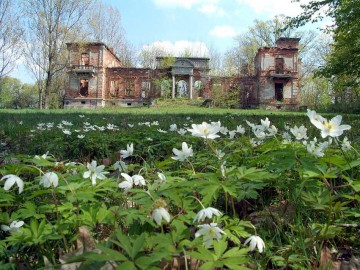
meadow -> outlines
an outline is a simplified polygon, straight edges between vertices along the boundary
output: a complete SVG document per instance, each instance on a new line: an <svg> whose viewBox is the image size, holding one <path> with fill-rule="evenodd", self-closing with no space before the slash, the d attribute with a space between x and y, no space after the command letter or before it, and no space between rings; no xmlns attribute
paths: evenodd
<svg viewBox="0 0 360 270"><path fill-rule="evenodd" d="M359 119L357 115L342 115L318 114L314 111L302 112L284 112L207 108L175 102L169 105L138 108L112 108L93 110L0 110L0 249L0 269L90 269L328 269L339 269L345 265L356 266L359 259L360 198Z"/></svg>

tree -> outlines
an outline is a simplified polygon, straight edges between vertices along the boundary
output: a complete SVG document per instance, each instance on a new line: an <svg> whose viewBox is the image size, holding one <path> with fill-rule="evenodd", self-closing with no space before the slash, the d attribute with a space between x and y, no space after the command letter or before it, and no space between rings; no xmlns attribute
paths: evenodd
<svg viewBox="0 0 360 270"><path fill-rule="evenodd" d="M312 0L307 5L303 5L303 12L298 16L290 19L290 27L297 27L309 22L314 22L320 20L326 16L330 17L335 21L333 25L328 27L326 31L333 34L333 41L330 47L330 51L327 56L325 64L319 68L316 74L324 77L331 81L332 85L334 100L335 104L339 104L342 102L351 102L356 104L360 104L359 100L360 88L360 35L360 0L326 0L318 1Z"/></svg>
<svg viewBox="0 0 360 270"><path fill-rule="evenodd" d="M18 79L6 76L0 79L0 88L2 89L2 93L0 96L0 108L35 108L37 105L37 89L34 85L26 84L22 84L20 80Z"/></svg>
<svg viewBox="0 0 360 270"><path fill-rule="evenodd" d="M54 80L65 68L67 64L66 59L66 43L76 40L76 35L77 31L82 25L81 19L83 19L86 12L93 0L23 0L23 12L25 16L25 20L28 31L25 38L26 42L26 54L27 62L36 79L39 83L39 105L41 109L43 104L45 109L49 108L50 100L50 94L52 90Z"/></svg>
<svg viewBox="0 0 360 270"><path fill-rule="evenodd" d="M5 76L11 72L15 65L16 60L20 59L20 50L22 30L19 23L19 14L16 9L18 2L13 0L1 0L0 3L0 79Z"/></svg>
<svg viewBox="0 0 360 270"><path fill-rule="evenodd" d="M309 48L311 48L315 43L316 32L312 31L295 31L294 29L286 28L288 20L283 14L279 16L275 16L273 20L263 21L255 20L254 26L249 28L247 32L238 36L234 40L236 45L226 53L226 60L227 64L234 67L233 69L234 75L254 75L254 59L259 47L274 47L276 42L281 37L294 37L301 38L301 41L299 51L300 56L303 60L307 59L306 54Z"/></svg>
<svg viewBox="0 0 360 270"><path fill-rule="evenodd" d="M124 29L121 24L121 18L120 11L116 8L110 5L106 5L100 2L96 2L93 8L88 12L87 19L88 33L88 40L92 40L98 42L103 42L107 44L110 48L113 48L120 59L123 65L127 67L132 66L134 62L134 50L125 38L126 34Z"/></svg>

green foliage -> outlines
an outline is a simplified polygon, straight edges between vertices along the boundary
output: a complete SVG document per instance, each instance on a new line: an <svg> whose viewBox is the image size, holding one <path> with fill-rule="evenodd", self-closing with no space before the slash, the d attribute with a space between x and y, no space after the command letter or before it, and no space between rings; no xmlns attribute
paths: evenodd
<svg viewBox="0 0 360 270"><path fill-rule="evenodd" d="M360 177L358 147L343 150L341 141L336 140L324 150L324 156L317 157L309 153L306 145L296 139L282 140L283 126L307 125L309 137L319 136L318 130L311 129L302 114L273 113L270 118L278 130L276 134L268 135L260 142L247 125L243 114L223 114L224 110L214 110L215 114L172 114L151 114L144 108L145 115L133 109L132 114L108 112L83 112L81 118L78 112L33 113L29 115L20 113L2 114L12 121L4 121L1 136L0 176L15 175L24 181L24 189L21 194L16 183L7 191L3 189L5 180L0 180L0 224L6 229L0 230L0 263L10 267L21 266L31 269L56 267L64 263L78 263L79 269L97 269L106 265L118 269L163 269L170 266L185 269L309 269L320 264L318 254L328 245L341 250L352 245L354 257L358 248L358 232ZM189 131L183 135L170 130L170 124L177 124L177 130L190 128L191 124L220 121L223 128L217 139L206 139L192 136ZM183 141L192 149L194 154L183 161L174 160L173 148L180 149ZM243 242L252 235L259 235L265 242L264 252L259 253L257 246L253 251ZM135 183L126 191L118 186L125 181L124 172L130 176L141 175L146 184ZM44 174L54 172L58 177L58 185L46 188L40 182ZM84 175L97 170L108 172L103 179L98 178L95 183ZM134 151L128 158L121 158L118 153L133 142ZM253 110L245 118L251 122L258 123L260 117ZM359 124L356 117L346 116L343 121L347 124L352 119L352 130ZM6 230L14 221L25 222L19 229ZM231 131L239 129L238 125L244 125L245 133L238 131L231 138L226 128ZM119 159L127 165L121 171L113 166ZM154 217L155 210L164 209L159 223ZM87 163L96 160L99 167L91 169ZM347 130L345 134L356 141L356 135ZM160 171L167 180L159 180ZM63 129L68 129L72 134L64 134ZM83 134L83 139L76 137Z"/></svg>

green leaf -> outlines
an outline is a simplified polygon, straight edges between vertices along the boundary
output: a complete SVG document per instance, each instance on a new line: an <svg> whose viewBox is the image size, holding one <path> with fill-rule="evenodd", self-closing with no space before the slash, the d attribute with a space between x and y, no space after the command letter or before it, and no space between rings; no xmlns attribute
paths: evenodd
<svg viewBox="0 0 360 270"><path fill-rule="evenodd" d="M141 250L145 242L145 233L142 233L141 235L137 237L133 244L132 249L130 256L133 258L135 258Z"/></svg>
<svg viewBox="0 0 360 270"><path fill-rule="evenodd" d="M219 241L214 241L213 248L214 246L215 255L218 257L216 258L220 258L227 248L227 242L223 240Z"/></svg>
<svg viewBox="0 0 360 270"><path fill-rule="evenodd" d="M101 245L99 245L96 247L104 253L100 254L97 254L100 256L95 255L96 253L95 254L91 254L91 256L86 255L87 257L92 258L96 258L96 260L100 260L107 261L109 260L122 261L120 262L129 260L124 256L124 255L117 251L113 249L108 248Z"/></svg>
<svg viewBox="0 0 360 270"><path fill-rule="evenodd" d="M207 262L202 265L201 266L199 269L200 270L213 270L214 268L214 263L212 262Z"/></svg>

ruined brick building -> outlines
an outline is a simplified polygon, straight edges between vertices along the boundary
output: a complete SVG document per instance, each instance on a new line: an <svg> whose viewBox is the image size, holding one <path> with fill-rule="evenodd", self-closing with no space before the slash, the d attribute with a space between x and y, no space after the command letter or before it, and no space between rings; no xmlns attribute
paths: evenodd
<svg viewBox="0 0 360 270"><path fill-rule="evenodd" d="M140 106L150 104L151 100L165 95L170 98L185 97L192 99L200 97L207 99L211 99L212 92L214 87L220 87L224 93L230 91L236 87L240 89L239 104L241 108L283 108L288 109L295 108L299 105L300 99L299 79L300 63L298 55L299 38L279 38L275 47L260 47L255 58L255 76L245 76L214 78L210 77L209 58L192 58L178 57L170 59L170 65L168 58L157 58L157 64L155 69L145 68L123 67L121 62L112 49L108 47L103 43L68 44L68 84L65 90L64 108L92 108L110 106Z"/></svg>

